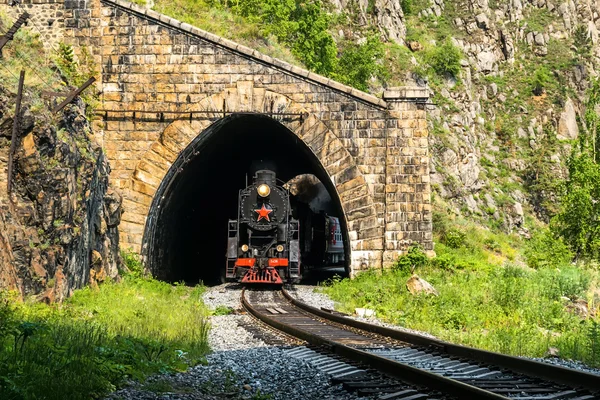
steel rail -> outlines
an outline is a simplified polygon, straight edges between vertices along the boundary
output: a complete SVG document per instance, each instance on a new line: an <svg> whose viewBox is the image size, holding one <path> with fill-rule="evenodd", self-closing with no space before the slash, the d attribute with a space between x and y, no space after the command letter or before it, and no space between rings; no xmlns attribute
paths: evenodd
<svg viewBox="0 0 600 400"><path fill-rule="evenodd" d="M241 296L242 305L249 313L261 321L281 331L294 336L314 345L326 347L333 353L351 360L357 361L402 381L436 390L463 399L482 399L505 400L509 398L452 379L382 357L365 351L350 347L308 332L270 317L254 308L246 298L244 289Z"/></svg>
<svg viewBox="0 0 600 400"><path fill-rule="evenodd" d="M585 372L545 363L455 344L377 325L367 323L331 313L308 305L292 297L283 287L282 292L286 299L295 306L325 319L352 327L416 345L430 347L449 355L473 360L517 372L527 376L539 378L556 383L560 383L572 387L576 387L596 391L600 388L600 375Z"/></svg>

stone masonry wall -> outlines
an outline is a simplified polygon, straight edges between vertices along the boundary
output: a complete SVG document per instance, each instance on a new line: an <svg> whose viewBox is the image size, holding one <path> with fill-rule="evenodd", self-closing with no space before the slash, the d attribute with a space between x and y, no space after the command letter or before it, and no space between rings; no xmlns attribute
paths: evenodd
<svg viewBox="0 0 600 400"><path fill-rule="evenodd" d="M42 39L51 46L57 46L59 42L63 40L63 36L65 28L65 17L72 14L71 10L66 9L66 5L64 0L36 0L30 1L0 0L0 10L14 20L26 11L30 16L27 24L34 32L39 33Z"/></svg>
<svg viewBox="0 0 600 400"><path fill-rule="evenodd" d="M212 121L194 121L186 125L140 120L140 116L170 111L222 110L224 104L229 112L267 112L274 107L277 112L303 112L309 117L301 122L283 122L313 150L329 174L341 198L348 226L351 245L353 270L390 264L412 242L422 243L426 249L432 250L430 195L425 111L409 100L427 95L422 93L391 92L386 95L386 101L261 54L253 50L125 1L66 0L64 40L77 46L87 45L101 67L102 110L131 111L125 119L98 121L97 139L104 148L111 165L111 185L123 194L124 213L120 227L122 246L141 249L146 218L153 196L166 172L176 157L195 136L200 134ZM132 120L134 110L139 118Z"/></svg>

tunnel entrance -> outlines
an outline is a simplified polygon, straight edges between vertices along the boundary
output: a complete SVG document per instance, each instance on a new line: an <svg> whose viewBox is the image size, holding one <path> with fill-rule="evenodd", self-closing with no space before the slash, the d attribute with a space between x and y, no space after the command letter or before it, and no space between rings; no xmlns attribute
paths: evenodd
<svg viewBox="0 0 600 400"><path fill-rule="evenodd" d="M292 132L279 122L265 115L239 113L225 117L214 123L194 139L186 149L182 151L165 176L154 197L145 227L142 251L146 263L156 278L172 282L183 281L189 284L195 284L201 281L208 285L220 282L221 272L225 265L228 220L237 218L238 191L252 181L252 168L262 161L275 166L278 179L285 183L305 174L313 175L322 183L330 199L330 211L340 219L346 255L344 269L346 276L349 270L349 244L346 223L339 197L327 173L314 153Z"/></svg>

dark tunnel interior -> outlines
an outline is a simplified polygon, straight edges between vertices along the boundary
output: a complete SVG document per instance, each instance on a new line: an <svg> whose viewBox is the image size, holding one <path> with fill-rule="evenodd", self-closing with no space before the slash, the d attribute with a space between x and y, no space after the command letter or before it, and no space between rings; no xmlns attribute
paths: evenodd
<svg viewBox="0 0 600 400"><path fill-rule="evenodd" d="M172 282L183 281L190 285L201 281L206 284L220 283L221 271L225 265L228 219L235 219L237 214L238 191L252 180L250 169L262 161L275 166L277 178L285 182L301 174L313 174L324 184L332 199L338 216L343 221L341 204L330 180L317 158L303 142L279 122L261 114L233 114L214 123L193 141L180 155L167 174L155 196L145 230L143 251L147 264L157 278ZM341 222L346 250L348 242L345 222Z"/></svg>

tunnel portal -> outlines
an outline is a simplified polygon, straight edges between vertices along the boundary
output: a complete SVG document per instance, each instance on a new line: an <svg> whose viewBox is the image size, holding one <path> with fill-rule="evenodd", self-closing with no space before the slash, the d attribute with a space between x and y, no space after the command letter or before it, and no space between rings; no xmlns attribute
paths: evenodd
<svg viewBox="0 0 600 400"><path fill-rule="evenodd" d="M316 156L294 133L277 121L265 115L238 113L223 118L212 124L194 139L175 161L161 183L152 203L146 224L142 249L146 264L157 278L172 282L181 281L191 284L202 282L212 284L220 281L221 271L224 267L227 236L227 220L237 218L238 191L252 181L251 170L259 161L275 166L278 180L286 182L302 174L312 174L322 182L332 200L330 206L340 220L346 255L345 271L349 270L349 244L346 224L340 200L328 175Z"/></svg>

